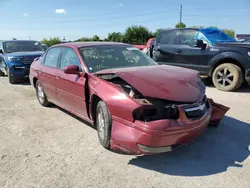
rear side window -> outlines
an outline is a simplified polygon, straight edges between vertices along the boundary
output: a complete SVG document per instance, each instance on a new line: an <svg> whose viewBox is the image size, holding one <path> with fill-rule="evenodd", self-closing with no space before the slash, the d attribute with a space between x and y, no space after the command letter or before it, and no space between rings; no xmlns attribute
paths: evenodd
<svg viewBox="0 0 250 188"><path fill-rule="evenodd" d="M169 30L171 31L166 31L161 34L160 39L160 44L176 44L177 31L175 30Z"/></svg>
<svg viewBox="0 0 250 188"><path fill-rule="evenodd" d="M44 65L49 67L56 68L57 68L58 59L60 54L61 48L52 48L50 49L49 49L45 57L44 61Z"/></svg>

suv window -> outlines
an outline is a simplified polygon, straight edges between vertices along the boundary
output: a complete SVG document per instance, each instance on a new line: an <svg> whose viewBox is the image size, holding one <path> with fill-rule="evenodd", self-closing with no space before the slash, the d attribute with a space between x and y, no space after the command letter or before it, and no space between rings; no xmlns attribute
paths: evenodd
<svg viewBox="0 0 250 188"><path fill-rule="evenodd" d="M60 54L61 48L51 48L47 53L44 60L44 65L47 66L55 68L57 67L58 59Z"/></svg>
<svg viewBox="0 0 250 188"><path fill-rule="evenodd" d="M81 63L76 53L73 49L65 47L63 48L62 49L62 54L60 64L60 69L64 69L64 67L71 65L78 65L81 71Z"/></svg>
<svg viewBox="0 0 250 188"><path fill-rule="evenodd" d="M195 37L197 33L197 31L195 30L183 30L182 33L180 41L181 46L182 45L187 45L193 47L197 46L196 45L196 42Z"/></svg>
<svg viewBox="0 0 250 188"><path fill-rule="evenodd" d="M176 40L177 32L176 30L169 30L171 31L166 31L161 34L160 39L160 44L176 44Z"/></svg>

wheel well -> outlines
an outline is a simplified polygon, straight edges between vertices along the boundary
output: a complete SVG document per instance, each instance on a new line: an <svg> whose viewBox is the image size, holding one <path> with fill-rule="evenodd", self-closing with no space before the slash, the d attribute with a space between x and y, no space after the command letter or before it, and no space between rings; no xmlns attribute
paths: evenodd
<svg viewBox="0 0 250 188"><path fill-rule="evenodd" d="M36 87L36 83L38 79L35 77L33 79L33 86Z"/></svg>
<svg viewBox="0 0 250 188"><path fill-rule="evenodd" d="M230 58L226 58L221 60L220 60L216 63L215 64L211 70L210 71L209 76L212 76L214 70L220 65L226 63L230 63L236 65L240 67L243 73L243 75L245 74L245 70L243 66L242 67L241 63L234 59Z"/></svg>
<svg viewBox="0 0 250 188"><path fill-rule="evenodd" d="M101 98L96 95L94 95L92 96L91 105L91 113L92 119L95 125L96 119L96 108L99 101L101 101Z"/></svg>

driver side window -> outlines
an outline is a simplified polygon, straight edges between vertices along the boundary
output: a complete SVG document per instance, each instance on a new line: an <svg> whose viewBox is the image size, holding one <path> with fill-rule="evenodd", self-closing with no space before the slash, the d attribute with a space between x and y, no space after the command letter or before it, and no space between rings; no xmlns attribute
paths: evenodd
<svg viewBox="0 0 250 188"><path fill-rule="evenodd" d="M197 33L197 31L195 30L183 30L182 33L180 41L181 46L182 45L187 45L192 47L196 47L196 42L195 37Z"/></svg>
<svg viewBox="0 0 250 188"><path fill-rule="evenodd" d="M80 70L82 70L81 63L76 53L73 49L65 47L66 48L62 48L62 53L60 63L60 67L58 68L63 69L67 66L72 65L78 65Z"/></svg>

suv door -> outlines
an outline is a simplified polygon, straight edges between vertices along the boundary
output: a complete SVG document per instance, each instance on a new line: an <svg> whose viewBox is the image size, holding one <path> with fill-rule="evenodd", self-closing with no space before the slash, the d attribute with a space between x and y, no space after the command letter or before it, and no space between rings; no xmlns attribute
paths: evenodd
<svg viewBox="0 0 250 188"><path fill-rule="evenodd" d="M163 31L157 36L155 46L153 50L153 59L160 64L171 64L175 62L175 58L176 46L178 39L178 30L165 30L167 31Z"/></svg>
<svg viewBox="0 0 250 188"><path fill-rule="evenodd" d="M207 63L203 62L205 59L205 55L207 54L207 50L206 49L202 49L199 47L197 47L196 37L195 39L195 37L198 31L199 30L191 29L185 29L181 31L180 39L179 43L176 47L176 53L175 60L176 64L180 66L197 70L201 72L203 72L203 69L202 64L204 65Z"/></svg>
<svg viewBox="0 0 250 188"><path fill-rule="evenodd" d="M78 76L80 75L70 74L65 74L63 69L67 66L72 65L78 65L80 69L80 72L82 69L83 71L81 62L75 50L71 48L67 47L63 47L62 50L62 54L60 59L59 70L57 75L56 76L56 81L57 93L60 104L71 110L84 118L88 118L87 113L85 99L85 85L86 79L83 77Z"/></svg>
<svg viewBox="0 0 250 188"><path fill-rule="evenodd" d="M58 69L57 69L59 57L60 56L61 48L59 47L52 47L54 48L49 49L45 55L43 61L43 66L39 75L39 79L48 98L56 102L58 101L57 97L56 86L56 76Z"/></svg>

